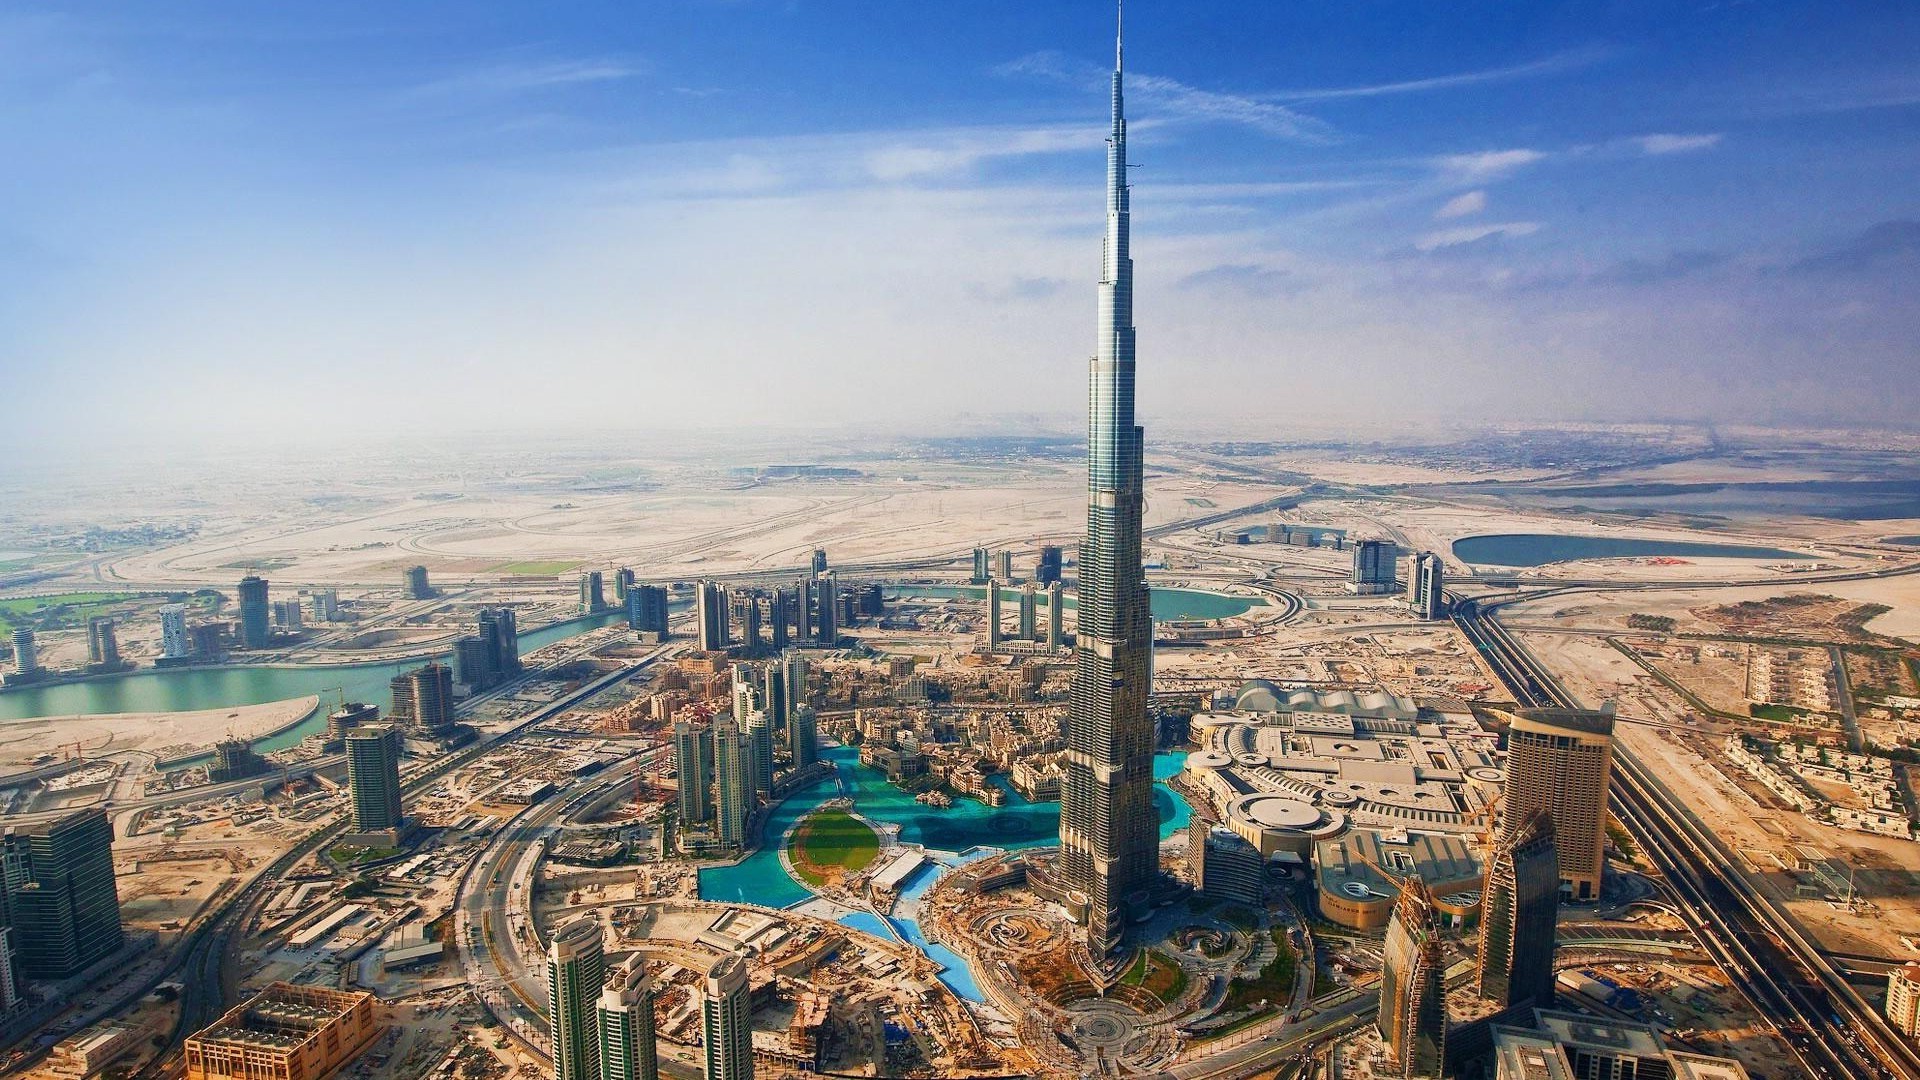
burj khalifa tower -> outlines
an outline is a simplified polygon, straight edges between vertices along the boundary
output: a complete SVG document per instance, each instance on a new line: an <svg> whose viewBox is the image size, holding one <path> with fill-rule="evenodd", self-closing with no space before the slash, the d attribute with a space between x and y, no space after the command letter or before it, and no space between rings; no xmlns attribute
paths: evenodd
<svg viewBox="0 0 1920 1080"><path fill-rule="evenodd" d="M1087 531L1078 556L1076 666L1070 710L1060 832L1059 879L1072 900L1084 904L1088 943L1096 959L1114 958L1123 944L1129 908L1145 898L1157 873L1159 827L1153 797L1154 726L1148 714L1151 640L1149 593L1142 568L1143 430L1134 423L1135 371L1132 261L1129 254L1129 195L1123 98L1121 35L1117 32L1107 170L1107 208L1102 281L1098 289L1099 348L1091 363L1089 394Z"/></svg>

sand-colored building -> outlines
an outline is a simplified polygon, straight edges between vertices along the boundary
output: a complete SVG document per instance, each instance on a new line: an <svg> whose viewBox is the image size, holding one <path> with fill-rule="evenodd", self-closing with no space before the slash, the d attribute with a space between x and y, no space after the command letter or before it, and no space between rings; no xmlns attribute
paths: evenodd
<svg viewBox="0 0 1920 1080"><path fill-rule="evenodd" d="M324 1080L335 1075L379 1038L382 1028L375 1015L373 994L275 982L220 1017L214 1024L186 1040L187 1080Z"/></svg>

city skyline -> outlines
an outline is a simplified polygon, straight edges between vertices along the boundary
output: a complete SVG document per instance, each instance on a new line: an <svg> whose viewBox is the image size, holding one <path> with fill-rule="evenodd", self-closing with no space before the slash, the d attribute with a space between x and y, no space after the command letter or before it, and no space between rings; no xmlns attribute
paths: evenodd
<svg viewBox="0 0 1920 1080"><path fill-rule="evenodd" d="M1920 223L1902 216L1897 116L1920 105L1896 54L1920 37L1920 13L1820 19L1800 4L1475 10L1122 3L933 9L809 0L656 0L628 7L249 8L198 0L159 14L0 13L0 131L27 136L0 239L1 337L23 348L0 477L0 720L0 1072L296 1076L704 1076L1547 1076L1920 1079L1920 894L1899 874L1920 843L1920 436L1880 428L1910 367ZM1100 267L1091 268L1093 144L1105 144ZM352 404L373 392L389 431L362 439ZM1630 413L1635 423L1519 420L1532 415ZM1852 248L1820 247L1870 207ZM1807 409L1828 427L1767 425Z"/></svg>
<svg viewBox="0 0 1920 1080"><path fill-rule="evenodd" d="M873 399L906 405L929 393L966 410L1005 410L995 382L1034 379L1044 400L1070 393L1081 345L1068 328L1087 258L1075 239L1099 212L1074 181L1098 149L1099 58L1086 48L1106 5L871 13L822 6L686 3L580 10L561 20L496 6L460 18L349 7L262 12L217 4L160 15L79 16L45 5L0 20L0 49L23 59L0 85L17 197L0 217L0 330L33 418L14 434L54 435L87 406L129 406L159 432L165 415L218 402L225 426L258 431L279 400L384 392L389 379L467 372L421 404L420 427L483 427L507 415L551 425L572 414L565 381L690 394L707 367L737 371L739 417L853 420L853 404L830 386L857 373ZM1145 327L1170 360L1144 387L1163 412L1255 412L1263 389L1285 378L1297 406L1350 409L1374 400L1418 416L1498 416L1476 388L1497 381L1539 416L1909 420L1878 389L1909 362L1915 309L1899 288L1917 251L1904 131L1920 92L1898 60L1920 36L1910 12L1833 14L1814 5L1716 5L1692 12L1552 8L1525 15L1137 4L1138 183L1155 194L1141 233L1155 249ZM500 400L488 387L537 364L555 387ZM909 328L928 350L924 364L883 363ZM769 365L762 321L781 326L783 364Z"/></svg>

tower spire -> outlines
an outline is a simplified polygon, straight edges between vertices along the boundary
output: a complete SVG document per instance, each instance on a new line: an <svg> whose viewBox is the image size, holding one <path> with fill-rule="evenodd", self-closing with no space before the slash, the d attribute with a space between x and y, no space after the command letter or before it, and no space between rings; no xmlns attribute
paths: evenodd
<svg viewBox="0 0 1920 1080"><path fill-rule="evenodd" d="M1116 47L1115 70L1119 73L1123 68L1124 0L1116 0Z"/></svg>
<svg viewBox="0 0 1920 1080"><path fill-rule="evenodd" d="M1135 422L1135 344L1125 114L1122 90L1123 10L1116 5L1116 66L1111 78L1112 126L1107 148L1106 231L1097 308L1097 348L1089 373L1087 533L1081 548L1075 670L1062 792L1060 877L1071 902L1082 911L1090 950L1103 966L1120 958L1131 911L1140 909L1154 885L1157 870L1158 828L1152 788L1153 725L1148 712L1152 639L1148 591L1142 570L1142 430Z"/></svg>

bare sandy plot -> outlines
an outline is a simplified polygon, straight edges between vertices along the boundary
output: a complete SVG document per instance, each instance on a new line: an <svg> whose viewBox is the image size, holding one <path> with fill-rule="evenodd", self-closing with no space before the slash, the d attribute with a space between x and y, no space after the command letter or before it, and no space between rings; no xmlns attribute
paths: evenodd
<svg viewBox="0 0 1920 1080"><path fill-rule="evenodd" d="M256 739L306 718L318 705L318 697L310 696L278 702L203 711L166 713L127 713L90 716L38 718L0 723L0 763L27 764L39 755L70 751L77 743L88 757L134 750L156 751L166 748L185 746L205 747L230 734L241 739Z"/></svg>

